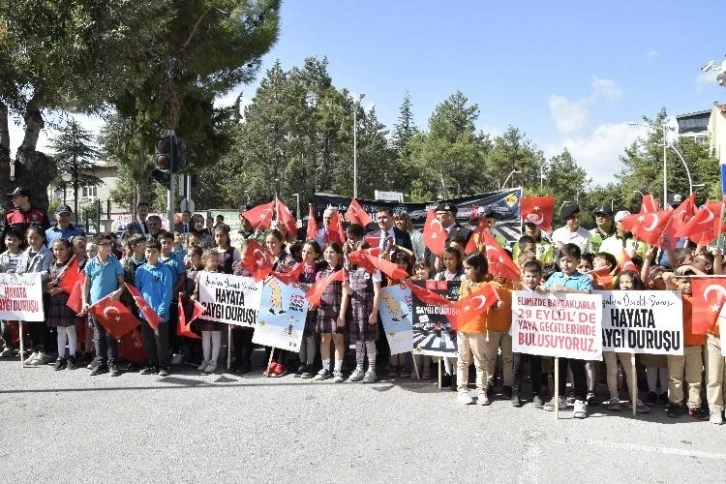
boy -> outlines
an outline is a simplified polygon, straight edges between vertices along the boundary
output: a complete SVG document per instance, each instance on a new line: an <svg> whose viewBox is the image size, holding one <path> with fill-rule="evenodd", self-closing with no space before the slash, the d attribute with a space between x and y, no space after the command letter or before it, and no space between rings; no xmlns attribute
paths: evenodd
<svg viewBox="0 0 726 484"><path fill-rule="evenodd" d="M513 401L512 375L513 361L511 328L512 320L512 292L522 288L521 284L499 276L494 276L493 280L488 283L496 290L502 304L493 306L487 311L484 356L487 381L487 388L492 388L498 353L501 348L503 386L502 398Z"/></svg>
<svg viewBox="0 0 726 484"><path fill-rule="evenodd" d="M5 235L5 243L6 251L0 254L0 272L5 273L12 273L16 271L21 252L20 247L24 236L14 229L9 228ZM5 346L0 354L0 358L12 356L12 340L10 328L10 321L2 321L2 331L0 335L0 342ZM40 355L39 353L34 355L37 359Z"/></svg>
<svg viewBox="0 0 726 484"><path fill-rule="evenodd" d="M689 415L700 420L707 420L710 416L701 409L701 402L700 391L702 378L703 362L702 354L705 336L692 333L692 299L691 277L697 275L688 265L676 270L674 277L675 283L682 296L682 301L684 332L684 355L667 355L667 361L669 380L669 397L670 403L666 414L672 418L678 418L685 410L683 406L684 394L683 390L684 380L688 388L687 407Z"/></svg>
<svg viewBox="0 0 726 484"><path fill-rule="evenodd" d="M170 321L170 307L172 300L172 284L177 275L172 275L170 269L160 261L161 244L156 240L151 239L147 244L145 251L146 263L138 268L135 274L135 286L154 312L159 316L161 323L157 330L153 330L140 311L143 342L147 357L147 365L139 374L148 375L158 372L159 376L164 377L169 375L169 326L174 326Z"/></svg>
<svg viewBox="0 0 726 484"><path fill-rule="evenodd" d="M511 400L514 407L521 407L522 403L521 398L522 364L525 356L529 359L533 395L532 402L536 408L543 408L544 404L541 394L542 390L542 379L541 357L538 355L527 355L520 353L513 353L513 367L511 379L512 381L512 396ZM526 292L538 293L542 291L539 287L542 279L542 265L537 261L529 261L522 266L521 274L522 290Z"/></svg>
<svg viewBox="0 0 726 484"><path fill-rule="evenodd" d="M95 364L91 370L91 377L108 372L113 378L120 375L117 365L118 351L116 340L106 330L89 312L90 305L94 304L109 295L113 299L118 300L124 290L123 268L118 260L111 255L112 250L113 238L110 234L104 233L97 236L95 240L97 255L93 258L88 260L83 270L86 276L83 287L82 296L82 309L79 316L89 315L89 320L93 325L95 332L95 347L97 358Z"/></svg>
<svg viewBox="0 0 726 484"><path fill-rule="evenodd" d="M562 246L559 253L559 259L561 271L553 273L545 284L545 288L553 293L577 293L588 294L592 292L592 281L589 276L578 272L577 267L581 257L581 250L577 245L569 243ZM566 409L565 392L568 363L573 375L573 383L575 398L573 418L583 419L587 417L587 408L586 404L587 392L587 380L585 368L585 360L560 358L559 375L559 402L549 401L545 408L553 410L555 403L561 409Z"/></svg>
<svg viewBox="0 0 726 484"><path fill-rule="evenodd" d="M176 297L182 289L186 281L186 270L183 263L173 256L174 248L174 236L171 232L165 231L161 231L158 236L158 240L160 243L160 260L171 272L173 285L172 292L172 301L170 308L169 317L170 321L176 322L178 315L178 305ZM166 327L169 332L169 348L173 355L171 364L179 364L182 362L175 324L171 324Z"/></svg>

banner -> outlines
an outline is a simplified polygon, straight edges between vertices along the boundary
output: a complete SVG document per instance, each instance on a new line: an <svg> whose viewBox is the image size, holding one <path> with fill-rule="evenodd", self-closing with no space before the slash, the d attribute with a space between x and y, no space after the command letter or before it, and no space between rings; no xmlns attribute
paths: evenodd
<svg viewBox="0 0 726 484"><path fill-rule="evenodd" d="M395 284L397 285L388 286L381 289L379 312L384 330L390 347L390 351L392 355L409 352L413 351L412 308L412 294L410 288L403 284Z"/></svg>
<svg viewBox="0 0 726 484"><path fill-rule="evenodd" d="M45 318L42 300L42 286L40 273L9 274L5 273L0 273L0 319L5 320L18 320L36 322L44 322Z"/></svg>
<svg viewBox="0 0 726 484"><path fill-rule="evenodd" d="M406 211L414 224L418 229L422 228L426 219L428 209L434 208L440 203L453 203L457 208L456 220L464 226L469 225L471 212L476 212L480 209L490 209L496 212L498 216L495 231L500 233L509 242L517 241L521 235L520 201L522 197L522 188L515 188L506 190L459 198L443 200L436 202L410 203L404 203L359 199L357 200L364 210L374 219L379 206L391 207L393 211ZM347 211L352 199L334 194L316 193L313 198L317 217L321 217L324 210L329 207L337 208L341 214Z"/></svg>
<svg viewBox="0 0 726 484"><path fill-rule="evenodd" d="M205 272L199 272L199 300L205 307L205 313L200 317L204 319L241 326L246 326L250 327L255 325L255 313L260 309L262 282L255 282L252 278L216 273Z"/></svg>
<svg viewBox="0 0 726 484"><path fill-rule="evenodd" d="M305 297L305 292L300 288L284 284L275 278L271 278L262 286L260 308L256 315L256 324L252 342L264 346L278 348L296 353L300 351L308 308L308 303Z"/></svg>
<svg viewBox="0 0 726 484"><path fill-rule="evenodd" d="M602 296L598 294L579 294L569 293L559 296L553 294L545 295L523 291L517 291L513 294L512 307L512 324L513 352L547 356L589 360L602 360Z"/></svg>
<svg viewBox="0 0 726 484"><path fill-rule="evenodd" d="M602 350L643 354L684 355L683 336L682 300L679 292L673 291L593 291L602 296Z"/></svg>
<svg viewBox="0 0 726 484"><path fill-rule="evenodd" d="M414 351L420 354L432 356L457 357L456 337L446 316L451 309L447 306L429 305L419 299L416 295L412 293L413 318L412 323ZM430 290L442 295L451 301L457 301L459 297L460 282L434 281L425 281L426 287Z"/></svg>

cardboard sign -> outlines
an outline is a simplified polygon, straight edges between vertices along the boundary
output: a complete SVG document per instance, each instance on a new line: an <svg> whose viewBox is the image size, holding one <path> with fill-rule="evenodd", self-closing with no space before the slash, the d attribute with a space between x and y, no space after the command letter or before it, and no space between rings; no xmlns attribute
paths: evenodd
<svg viewBox="0 0 726 484"><path fill-rule="evenodd" d="M381 289L379 313L384 330L389 344L391 355L409 352L413 351L412 308L412 296L410 288L403 284L392 285Z"/></svg>
<svg viewBox="0 0 726 484"><path fill-rule="evenodd" d="M44 322L45 318L42 300L42 292L41 273L35 273L13 274L2 273L0 276L0 319L5 320L18 320L36 322Z"/></svg>
<svg viewBox="0 0 726 484"><path fill-rule="evenodd" d="M413 317L412 326L414 351L424 355L444 357L457 357L456 338L446 314L452 309L446 306L429 305L422 301L412 293ZM426 281L426 286L429 290L439 293L451 301L457 301L459 297L460 282L434 281Z"/></svg>
<svg viewBox="0 0 726 484"><path fill-rule="evenodd" d="M300 288L284 284L275 278L269 278L262 288L261 295L260 309L256 314L256 324L253 339L253 343L295 352L300 352L308 309L308 303L305 297L305 292Z"/></svg>
<svg viewBox="0 0 726 484"><path fill-rule="evenodd" d="M240 326L255 327L256 314L260 308L262 288L262 282L256 282L251 278L218 273L200 272L198 276L199 280L199 300L206 308L205 312L200 318Z"/></svg>

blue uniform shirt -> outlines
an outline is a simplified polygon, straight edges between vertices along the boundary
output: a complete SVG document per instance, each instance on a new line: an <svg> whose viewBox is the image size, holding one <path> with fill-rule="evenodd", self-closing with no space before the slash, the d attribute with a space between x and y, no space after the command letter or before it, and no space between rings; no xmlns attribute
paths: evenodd
<svg viewBox="0 0 726 484"><path fill-rule="evenodd" d="M94 304L119 288L118 277L123 275L123 269L118 259L110 255L105 263L102 263L97 256L87 261L84 270L85 275L90 278L90 304Z"/></svg>
<svg viewBox="0 0 726 484"><path fill-rule="evenodd" d="M588 275L577 272L569 276L560 271L552 274L545 284L545 289L549 289L553 286L560 285L572 290L583 291L590 293L592 292L592 280Z"/></svg>

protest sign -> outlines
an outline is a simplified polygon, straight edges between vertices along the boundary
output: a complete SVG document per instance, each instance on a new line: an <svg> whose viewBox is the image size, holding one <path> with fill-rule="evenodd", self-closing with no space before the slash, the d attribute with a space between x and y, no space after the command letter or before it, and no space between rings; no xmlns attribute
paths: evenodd
<svg viewBox="0 0 726 484"><path fill-rule="evenodd" d="M308 308L308 303L305 297L305 292L300 288L284 284L275 278L271 278L262 286L260 308L256 315L256 324L253 339L253 343L295 352L296 353L300 351Z"/></svg>
<svg viewBox="0 0 726 484"><path fill-rule="evenodd" d="M568 293L558 296L553 294L543 295L531 292L518 291L513 294L512 307L512 326L513 352L547 356L589 360L602 360L602 355L602 296L598 294L580 294Z"/></svg>
<svg viewBox="0 0 726 484"><path fill-rule="evenodd" d="M44 322L45 318L42 301L42 292L41 273L10 274L4 273L0 275L0 319L5 320L16 320L36 322Z"/></svg>
<svg viewBox="0 0 726 484"><path fill-rule="evenodd" d="M631 352L638 354L652 354L683 355L683 333L682 300L679 292L673 291L594 291L602 296L602 351Z"/></svg>
<svg viewBox="0 0 726 484"><path fill-rule="evenodd" d="M218 273L200 272L198 276L199 280L199 302L205 306L205 312L200 318L234 325L251 327L255 325L255 315L260 307L262 287L262 282L256 282L251 278Z"/></svg>
<svg viewBox="0 0 726 484"><path fill-rule="evenodd" d="M451 326L447 316L452 311L450 307L424 303L414 294L412 294L413 318L412 323L414 351L422 355L445 357L457 357L456 334L451 330ZM430 290L442 295L451 301L457 301L459 297L460 282L436 281L426 281L426 287Z"/></svg>
<svg viewBox="0 0 726 484"><path fill-rule="evenodd" d="M396 284L381 289L379 314L390 348L391 355L409 352L413 351L412 310L412 296L410 288L404 284Z"/></svg>

